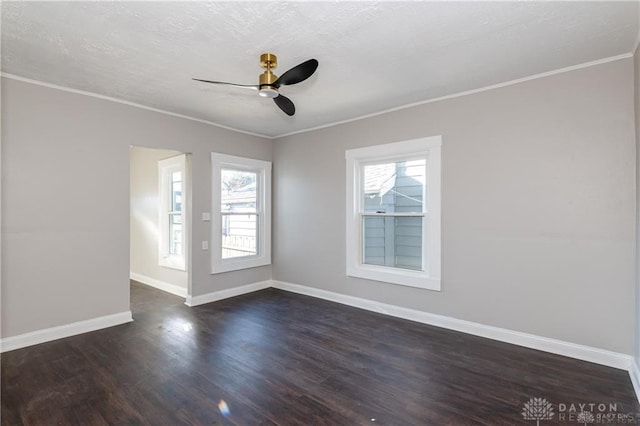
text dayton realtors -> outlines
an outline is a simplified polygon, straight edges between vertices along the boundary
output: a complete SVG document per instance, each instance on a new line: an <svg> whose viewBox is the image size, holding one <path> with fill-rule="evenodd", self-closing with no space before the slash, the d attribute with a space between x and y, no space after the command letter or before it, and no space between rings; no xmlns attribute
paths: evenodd
<svg viewBox="0 0 640 426"><path fill-rule="evenodd" d="M626 422L635 420L634 413L618 413L618 407L617 403L558 403L558 419L561 421L576 421L579 415L586 412L591 413L594 417L593 421L600 421L604 420L609 421L622 421Z"/></svg>

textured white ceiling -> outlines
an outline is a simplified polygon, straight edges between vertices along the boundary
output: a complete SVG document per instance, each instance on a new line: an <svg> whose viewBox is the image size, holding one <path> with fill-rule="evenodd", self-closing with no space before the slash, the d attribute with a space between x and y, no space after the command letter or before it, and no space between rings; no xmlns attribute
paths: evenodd
<svg viewBox="0 0 640 426"><path fill-rule="evenodd" d="M275 136L324 125L396 107L631 52L638 34L639 2L179 2L6 2L2 2L2 72L57 85L112 97L268 136ZM192 77L257 85L260 53L274 52L280 60L276 75L311 57L320 60L316 74L307 81L280 90L296 103L296 116L287 117L268 99L259 98L254 92L191 81Z"/></svg>

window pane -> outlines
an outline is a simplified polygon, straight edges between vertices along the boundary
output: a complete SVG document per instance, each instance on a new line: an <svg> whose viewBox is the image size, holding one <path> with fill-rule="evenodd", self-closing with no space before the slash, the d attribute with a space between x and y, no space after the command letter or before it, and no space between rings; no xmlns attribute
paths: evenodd
<svg viewBox="0 0 640 426"><path fill-rule="evenodd" d="M182 211L182 171L176 171L171 173L171 211L178 212Z"/></svg>
<svg viewBox="0 0 640 426"><path fill-rule="evenodd" d="M169 213L169 215L170 223L175 224L181 224L182 222L182 214L180 213Z"/></svg>
<svg viewBox="0 0 640 426"><path fill-rule="evenodd" d="M173 255L183 255L182 238L182 216L180 212L182 211L182 171L175 171L170 173L171 201L169 217L169 253Z"/></svg>
<svg viewBox="0 0 640 426"><path fill-rule="evenodd" d="M426 165L426 159L416 160L367 165L363 166L363 184L364 190L362 204L365 212L393 213L398 212L423 212L423 196L425 183Z"/></svg>
<svg viewBox="0 0 640 426"><path fill-rule="evenodd" d="M241 212L256 213L257 205L257 172L251 172L228 169L222 169L221 174L221 212Z"/></svg>
<svg viewBox="0 0 640 426"><path fill-rule="evenodd" d="M170 215L169 228L169 253L175 255L183 255L182 240L182 232L181 215Z"/></svg>
<svg viewBox="0 0 640 426"><path fill-rule="evenodd" d="M226 259L257 255L258 218L257 214L228 214L222 213L222 259Z"/></svg>
<svg viewBox="0 0 640 426"><path fill-rule="evenodd" d="M412 270L423 270L422 261L422 231L424 218L420 217L367 216L363 216L363 263Z"/></svg>

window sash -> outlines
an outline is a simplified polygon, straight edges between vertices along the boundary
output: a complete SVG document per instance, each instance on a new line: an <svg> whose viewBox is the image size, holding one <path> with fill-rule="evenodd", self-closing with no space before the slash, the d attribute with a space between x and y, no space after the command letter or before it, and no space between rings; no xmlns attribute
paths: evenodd
<svg viewBox="0 0 640 426"><path fill-rule="evenodd" d="M222 228L221 240L222 260L241 258L246 259L252 257L256 257L260 256L260 224L261 218L259 213L249 212L221 212ZM249 241L251 237L247 238L242 238L248 236L236 234L237 239L231 238L224 238L230 236L225 234L225 219L233 217L241 217L244 216L255 216L255 227L253 239L253 244ZM241 254L235 256L225 255L225 253L229 254L230 251L249 253L245 255ZM237 243L239 240L241 245L232 245L234 241ZM247 242L249 243L247 247Z"/></svg>
<svg viewBox="0 0 640 426"><path fill-rule="evenodd" d="M420 207L407 212L408 213L415 213L426 212L427 206L427 196L426 192L428 184L426 180L427 172L428 158L428 153L404 155L394 155L389 157L377 158L372 161L357 161L359 174L358 189L359 193L358 197L358 210L363 213L377 213L379 212L369 211L365 208L365 200L367 196L366 189L366 168L373 166L379 166L387 164L410 163L417 161L424 161L422 178L425 180L422 184ZM393 185L387 188L387 192L393 192L396 196L405 197L409 197L395 190L398 179L411 178L411 175L397 175L395 172L393 176L394 181ZM413 206L399 205L395 208L409 209ZM417 165L405 165L405 167L415 168ZM402 212L389 212L392 213L404 213Z"/></svg>
<svg viewBox="0 0 640 426"><path fill-rule="evenodd" d="M227 167L223 166L220 171L221 189L220 215L222 223L222 232L220 236L221 260L223 262L235 259L244 259L260 257L260 222L262 213L261 192L261 187L260 170L241 168ZM246 197L255 203L255 207L248 207L246 211L226 211L223 206L223 203L231 201L224 198L222 190L222 183L225 172L235 172L251 174L255 174L255 194L251 197ZM252 238L250 237L238 235L236 241L241 241L242 246L229 246L231 238L224 235L225 227L225 217L235 217L248 216L255 216L255 225L253 241L246 241ZM239 254L234 256L230 254L231 252L242 253L252 253L247 255Z"/></svg>
<svg viewBox="0 0 640 426"><path fill-rule="evenodd" d="M423 273L428 273L427 251L427 233L426 235L428 217L428 213L424 211L420 212L394 212L386 213L358 211L359 233L359 266L379 268L383 269L407 271L417 271ZM384 240L385 264L382 265L373 263L366 263L367 251L367 241L365 217L393 218L421 218L421 233L419 237L421 242L420 253L420 264L419 268L411 268L399 266L397 260L399 256L395 251L402 246L397 243L396 226L395 220L392 229L387 229L387 224L383 224L385 236L381 238ZM361 184L359 196L365 195ZM423 194L426 193L426 184L423 190ZM361 171L365 167L360 167ZM387 254L390 250L392 254ZM423 209L425 204L423 201Z"/></svg>
<svg viewBox="0 0 640 426"><path fill-rule="evenodd" d="M378 157L373 160L357 161L355 165L359 179L357 183L357 206L359 218L359 251L358 262L360 267L369 267L388 271L392 273L396 271L413 271L428 274L426 226L426 215L428 182L426 181L428 162L428 153L414 153L407 155L395 155L388 157ZM387 164L394 164L396 171L399 163L408 163L416 161L424 161L424 168L422 176L426 179L422 184L420 210L405 212L374 212L365 210L365 202L367 195L365 191L366 177L366 167ZM383 249L385 253L383 265L366 262L367 250L367 239L365 233L365 217L384 217L388 218L397 217L418 217L422 218L420 239L421 243L419 268L410 269L405 267L397 266L395 225L387 230L387 224L383 224L385 232ZM389 191L396 187L399 176L394 173L394 182ZM394 201L393 209L397 208Z"/></svg>
<svg viewBox="0 0 640 426"><path fill-rule="evenodd" d="M158 262L160 266L186 271L186 253L188 246L186 205L185 207L187 186L186 165L186 156L183 154L178 156L158 161L160 199L161 203L160 214L159 257ZM181 210L174 210L178 205ZM178 184L180 190L176 191ZM179 191L179 204L177 197ZM178 238L173 238L178 234Z"/></svg>

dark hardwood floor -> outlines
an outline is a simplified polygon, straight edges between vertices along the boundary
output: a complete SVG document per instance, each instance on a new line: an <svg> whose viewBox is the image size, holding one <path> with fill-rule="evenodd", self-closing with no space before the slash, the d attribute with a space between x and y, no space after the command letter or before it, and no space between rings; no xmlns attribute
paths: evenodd
<svg viewBox="0 0 640 426"><path fill-rule="evenodd" d="M544 398L553 405L553 419L545 420L538 412L539 425L558 424L577 425L579 409L570 416L570 404L606 404L605 412L591 405L594 421L616 414L611 424L630 423L640 411L627 372L386 316L296 294L271 289L192 308L185 306L182 299L132 282L132 306L135 322L6 353L1 356L2 425L378 425L535 425L537 420L525 420L521 414L530 397Z"/></svg>
<svg viewBox="0 0 640 426"><path fill-rule="evenodd" d="M155 311L167 308L173 306L178 306L184 304L185 299L140 283L135 281L131 280L130 307L134 319L138 318L139 315L149 311Z"/></svg>

